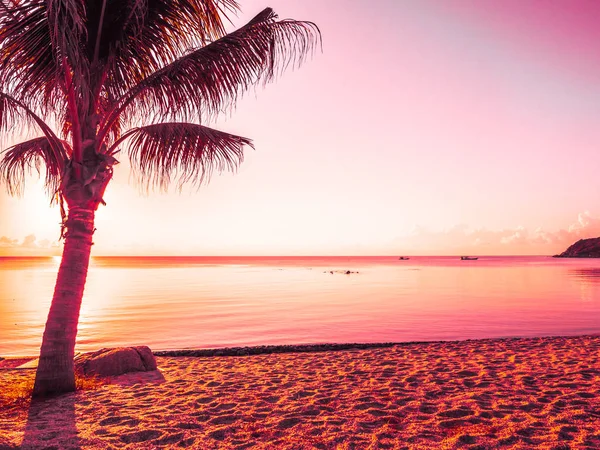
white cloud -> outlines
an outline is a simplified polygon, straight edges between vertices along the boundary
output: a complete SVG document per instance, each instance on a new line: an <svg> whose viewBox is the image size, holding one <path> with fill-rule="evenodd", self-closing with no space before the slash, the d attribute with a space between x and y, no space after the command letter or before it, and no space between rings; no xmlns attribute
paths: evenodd
<svg viewBox="0 0 600 450"><path fill-rule="evenodd" d="M0 237L0 247L13 247L18 245L18 241L15 239L11 239L5 236L1 236L3 237Z"/></svg>
<svg viewBox="0 0 600 450"><path fill-rule="evenodd" d="M20 246L22 247L29 248L35 248L37 247L36 240L36 236L32 234L31 235L27 235Z"/></svg>
<svg viewBox="0 0 600 450"><path fill-rule="evenodd" d="M17 255L21 254L25 254L29 255L38 253L42 254L46 254L48 250L53 250L53 254L60 245L56 242L52 242L47 239L39 241L33 233L24 237L20 243L18 239L2 236L0 238L0 249L2 249L4 254L13 254Z"/></svg>
<svg viewBox="0 0 600 450"><path fill-rule="evenodd" d="M579 239L600 236L600 218L593 217L588 211L579 214L576 221L565 229L561 229L551 232L539 227L532 231L522 226L504 230L473 229L464 224L459 224L451 228L439 231L433 231L421 226L415 226L409 235L396 238L392 244L393 248L401 253L444 254L472 253L483 254L548 254L562 251Z"/></svg>

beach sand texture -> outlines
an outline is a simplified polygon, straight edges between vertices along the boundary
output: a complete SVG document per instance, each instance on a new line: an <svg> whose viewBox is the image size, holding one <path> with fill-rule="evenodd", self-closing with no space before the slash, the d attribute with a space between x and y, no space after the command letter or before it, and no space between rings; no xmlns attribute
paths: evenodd
<svg viewBox="0 0 600 450"><path fill-rule="evenodd" d="M387 348L306 353L273 354L238 357L157 357L159 372L127 374L90 389L31 405L24 401L3 409L0 415L0 448L125 448L272 449L487 448L600 449L600 337L587 336L405 344ZM34 370L0 370L0 384L4 390L34 378Z"/></svg>

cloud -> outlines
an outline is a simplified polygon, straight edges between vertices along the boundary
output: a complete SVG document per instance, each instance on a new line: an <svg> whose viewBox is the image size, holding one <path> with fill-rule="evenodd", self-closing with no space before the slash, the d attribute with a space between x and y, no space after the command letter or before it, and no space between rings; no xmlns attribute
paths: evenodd
<svg viewBox="0 0 600 450"><path fill-rule="evenodd" d="M36 236L32 234L31 235L27 235L20 246L22 247L29 248L35 248L37 247L36 240Z"/></svg>
<svg viewBox="0 0 600 450"><path fill-rule="evenodd" d="M14 247L18 245L18 241L15 239L11 239L5 236L1 236L3 237L0 237L0 247Z"/></svg>
<svg viewBox="0 0 600 450"><path fill-rule="evenodd" d="M459 224L446 230L433 231L421 226L415 226L409 235L399 237L393 241L393 247L403 253L411 252L427 254L455 254L459 253L496 254L547 254L562 251L579 239L600 236L600 218L593 217L588 211L579 214L576 221L565 229L561 229L551 232L540 227L532 231L522 226L511 229L489 230L484 228L478 229L472 229L465 224Z"/></svg>
<svg viewBox="0 0 600 450"><path fill-rule="evenodd" d="M514 232L508 236L505 236L500 239L501 244L525 244L528 242L529 234L528 230L521 226L514 231Z"/></svg>
<svg viewBox="0 0 600 450"><path fill-rule="evenodd" d="M36 250L44 251L57 248L60 245L56 242L52 242L46 239L38 241L35 235L31 234L24 237L20 243L18 239L2 236L0 238L0 249L2 249L11 253L19 254L23 252L28 252Z"/></svg>
<svg viewBox="0 0 600 450"><path fill-rule="evenodd" d="M35 235L31 234L26 236L20 244L19 243L18 239L15 239L4 236L0 237L0 247L9 248L33 248L37 247Z"/></svg>

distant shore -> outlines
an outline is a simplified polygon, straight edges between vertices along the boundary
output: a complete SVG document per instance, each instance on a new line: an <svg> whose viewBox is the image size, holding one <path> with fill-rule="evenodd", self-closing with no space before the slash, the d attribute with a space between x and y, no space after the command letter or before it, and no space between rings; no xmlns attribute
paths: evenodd
<svg viewBox="0 0 600 450"><path fill-rule="evenodd" d="M156 352L157 356L159 372L128 374L90 386L86 389L33 406L22 398L0 409L0 429L9 431L0 436L0 448L47 446L93 448L152 448L185 446L192 448L244 448L255 444L257 448L393 448L399 441L406 448L600 448L600 336L577 336L366 345L370 348L334 346L290 346L254 347L259 354L242 356L239 349L229 349L231 356L174 356L175 352ZM34 370L0 370L0 384L5 392L17 391L33 381Z"/></svg>

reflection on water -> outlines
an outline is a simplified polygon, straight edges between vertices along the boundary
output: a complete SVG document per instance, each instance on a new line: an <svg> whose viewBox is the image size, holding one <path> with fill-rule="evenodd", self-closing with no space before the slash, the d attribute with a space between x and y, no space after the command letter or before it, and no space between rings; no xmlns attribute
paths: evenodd
<svg viewBox="0 0 600 450"><path fill-rule="evenodd" d="M124 344L146 344L155 349L245 345L330 342L369 342L458 339L487 337L585 334L600 332L600 261L557 259L542 257L482 257L477 261L464 261L449 257L415 257L401 262L396 257L272 258L224 258L94 258L90 267L79 327L78 350L85 351ZM0 258L0 355L33 354L38 351L60 261L50 258ZM360 273L343 274L347 270Z"/></svg>
<svg viewBox="0 0 600 450"><path fill-rule="evenodd" d="M600 283L600 268L591 268L588 267L584 268L580 268L574 269L569 271L569 274L578 281L596 283Z"/></svg>

